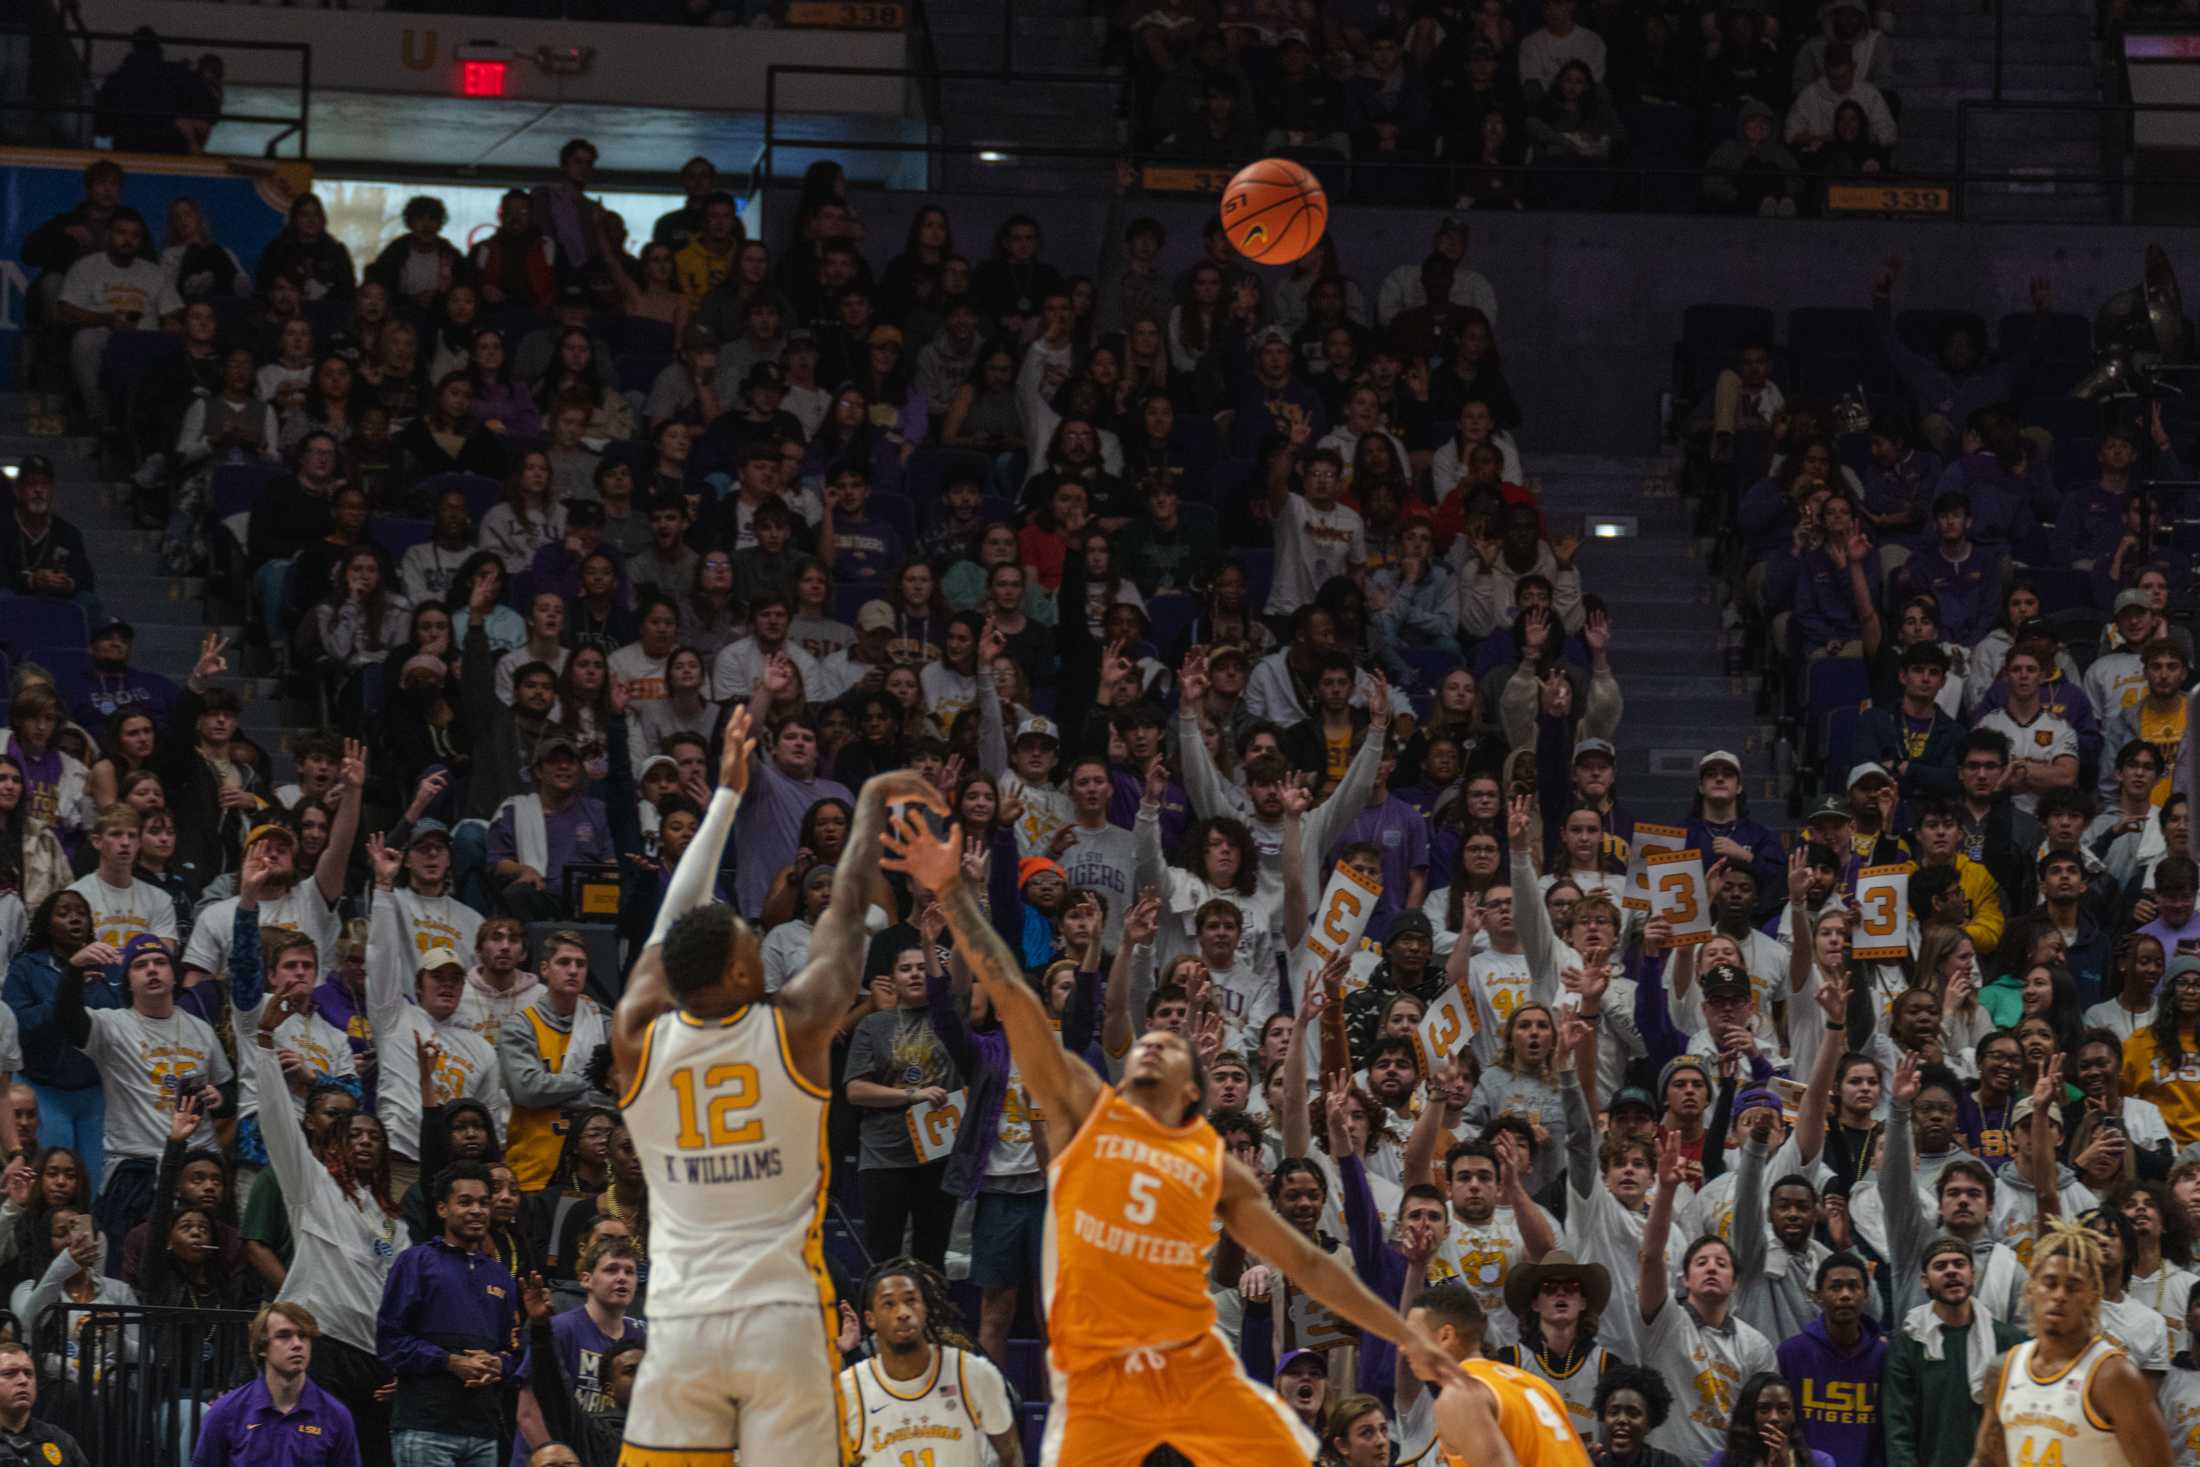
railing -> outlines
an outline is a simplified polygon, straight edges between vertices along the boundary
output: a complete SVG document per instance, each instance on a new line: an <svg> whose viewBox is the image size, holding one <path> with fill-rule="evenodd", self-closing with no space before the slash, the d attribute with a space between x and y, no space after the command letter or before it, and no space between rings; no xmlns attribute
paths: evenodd
<svg viewBox="0 0 2200 1467"><path fill-rule="evenodd" d="M296 52L299 63L299 109L295 115L268 115L222 111L211 119L215 125L225 122L273 125L283 128L265 144L264 157L275 158L279 146L295 134L300 157L310 156L310 115L312 99L312 46L308 43L165 35L156 37L163 46L190 48L218 53L223 51ZM104 108L95 101L66 104L19 98L0 98L0 112L87 117L98 115L172 120L175 112ZM63 34L80 47L85 85L93 89L101 79L93 65L94 43L131 44L135 38L130 32L94 30L66 24ZM18 26L0 26L0 34L35 35L35 30Z"/></svg>
<svg viewBox="0 0 2200 1467"><path fill-rule="evenodd" d="M249 1379L255 1370L246 1344L251 1312L103 1304L55 1304L37 1318L29 1341L44 1379L66 1351L77 1361L73 1392L43 1390L40 1399L64 1402L62 1410L38 1412L73 1434L92 1463L155 1467L188 1467L205 1410L223 1393Z"/></svg>

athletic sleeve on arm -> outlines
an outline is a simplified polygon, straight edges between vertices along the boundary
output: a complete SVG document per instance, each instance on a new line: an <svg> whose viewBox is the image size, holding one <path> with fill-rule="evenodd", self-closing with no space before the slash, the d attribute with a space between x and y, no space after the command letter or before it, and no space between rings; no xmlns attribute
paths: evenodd
<svg viewBox="0 0 2200 1467"><path fill-rule="evenodd" d="M715 792L701 824L677 866L660 903L656 923L644 947L660 946L677 918L708 902L714 889L725 842L740 802L731 789L721 787Z"/></svg>

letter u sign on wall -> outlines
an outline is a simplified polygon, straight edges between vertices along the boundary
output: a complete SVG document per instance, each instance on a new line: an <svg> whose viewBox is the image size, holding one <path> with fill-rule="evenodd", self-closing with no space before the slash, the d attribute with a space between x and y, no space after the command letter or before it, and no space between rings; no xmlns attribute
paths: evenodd
<svg viewBox="0 0 2200 1467"><path fill-rule="evenodd" d="M417 31L409 27L402 30L400 62L405 68L418 71L429 69L435 64L439 48L439 31L432 29Z"/></svg>

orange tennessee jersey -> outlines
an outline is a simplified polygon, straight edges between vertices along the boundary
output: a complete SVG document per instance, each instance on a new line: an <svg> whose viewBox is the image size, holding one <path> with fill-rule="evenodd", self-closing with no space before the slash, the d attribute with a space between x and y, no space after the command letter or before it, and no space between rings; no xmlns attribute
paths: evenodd
<svg viewBox="0 0 2200 1467"><path fill-rule="evenodd" d="M1189 1341L1213 1330L1216 1313L1206 1283L1223 1172L1221 1139L1202 1119L1173 1129L1161 1124L1105 1086L1098 1101L1072 1141L1050 1164L1045 1266L1047 1309L1055 1368L1067 1374L1137 1349Z"/></svg>
<svg viewBox="0 0 2200 1467"><path fill-rule="evenodd" d="M1490 1389L1496 1398L1500 1428L1521 1467L1589 1467L1589 1458L1570 1421L1566 1403L1547 1382L1528 1372L1479 1357L1461 1361L1463 1371ZM1451 1467L1469 1467L1458 1455L1444 1454Z"/></svg>

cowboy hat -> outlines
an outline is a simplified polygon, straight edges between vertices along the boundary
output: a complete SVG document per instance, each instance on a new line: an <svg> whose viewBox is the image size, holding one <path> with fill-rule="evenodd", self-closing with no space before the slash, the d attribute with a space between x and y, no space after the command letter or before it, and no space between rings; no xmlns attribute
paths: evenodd
<svg viewBox="0 0 2200 1467"><path fill-rule="evenodd" d="M1600 1315L1609 1301L1611 1290L1610 1273L1602 1264L1580 1262L1564 1249L1555 1249L1545 1254L1541 1262L1516 1268L1507 1278L1504 1288L1506 1305L1516 1318L1525 1319L1530 1314L1534 1300L1545 1282L1558 1279L1571 1279L1579 1284L1584 1294L1587 1315Z"/></svg>

